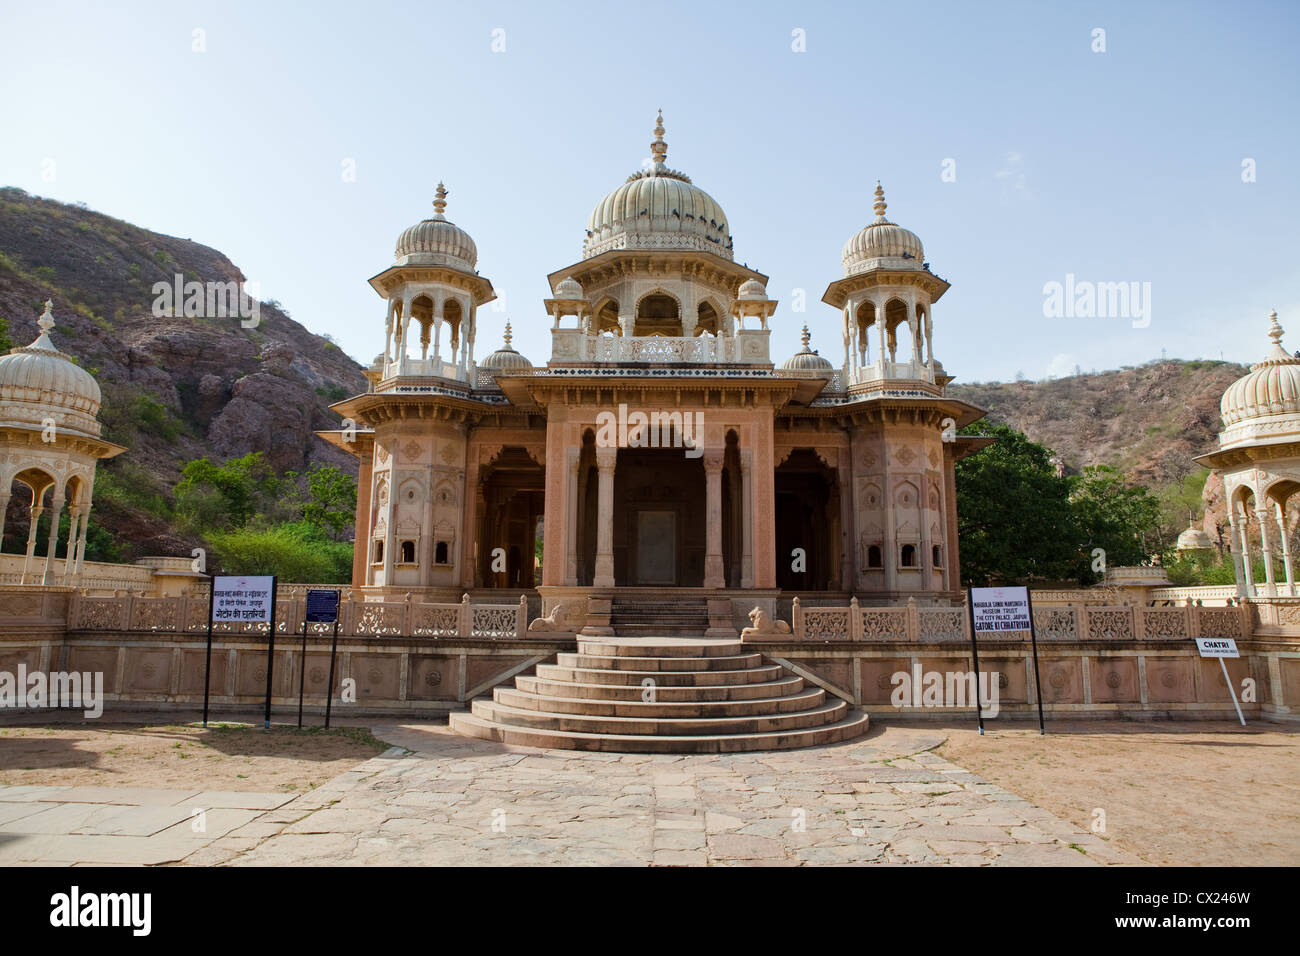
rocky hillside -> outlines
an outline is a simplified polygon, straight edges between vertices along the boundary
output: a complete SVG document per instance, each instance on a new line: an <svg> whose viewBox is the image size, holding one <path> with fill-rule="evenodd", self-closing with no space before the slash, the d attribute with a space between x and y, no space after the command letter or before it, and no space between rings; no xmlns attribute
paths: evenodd
<svg viewBox="0 0 1300 956"><path fill-rule="evenodd" d="M1190 458L1214 449L1219 429L1219 402L1224 389L1248 370L1243 366L1223 362L1170 360L1137 367L1034 383L952 384L949 394L987 409L991 419L1008 424L1055 450L1072 473L1090 465L1107 464L1118 466L1133 479L1152 486L1177 480L1197 467Z"/></svg>
<svg viewBox="0 0 1300 956"><path fill-rule="evenodd" d="M105 437L130 449L105 467L96 492L96 519L127 546L125 555L187 553L190 544L174 533L166 517L166 500L184 462L204 455L219 461L260 450L277 469L302 471L317 462L335 464L355 474L357 461L311 435L313 430L338 426L338 419L326 406L367 387L359 366L326 338L311 333L275 303L262 303L257 327L244 329L238 318L155 317L153 284L182 274L186 281L244 281L241 271L220 252L192 241L162 235L86 209L32 196L18 189L0 189L0 317L7 319L15 346L34 340L42 301L53 299L56 324L53 342L97 376L103 390Z"/></svg>

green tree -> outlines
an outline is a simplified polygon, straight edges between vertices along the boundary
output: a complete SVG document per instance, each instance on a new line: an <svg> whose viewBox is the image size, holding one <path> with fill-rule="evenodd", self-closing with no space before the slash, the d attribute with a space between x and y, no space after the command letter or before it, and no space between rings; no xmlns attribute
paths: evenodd
<svg viewBox="0 0 1300 956"><path fill-rule="evenodd" d="M1079 527L1071 504L1069 479L1057 476L1049 449L1008 426L984 420L962 429L962 434L994 437L994 444L956 463L957 509L963 583L977 585L1052 580L1081 579L1088 571L1079 547Z"/></svg>
<svg viewBox="0 0 1300 956"><path fill-rule="evenodd" d="M319 527L305 522L280 524L266 529L244 528L210 532L205 537L220 568L228 573L253 575L274 574L282 581L308 583L347 583L351 578L352 545L330 540Z"/></svg>
<svg viewBox="0 0 1300 956"><path fill-rule="evenodd" d="M13 342L9 335L10 326L7 319L0 317L0 353L7 353L13 346Z"/></svg>
<svg viewBox="0 0 1300 956"><path fill-rule="evenodd" d="M261 452L254 452L217 466L205 457L187 463L182 470L182 476L175 489L177 516L183 527L195 533L243 528L254 516L267 510L265 506L279 499L281 483L264 460Z"/></svg>
<svg viewBox="0 0 1300 956"><path fill-rule="evenodd" d="M1154 549L1158 549L1160 502L1144 486L1129 484L1121 472L1110 466L1091 466L1084 469L1083 474L1070 479L1071 491L1070 500L1081 535L1079 543L1083 551L1090 556L1095 548L1104 549L1106 566L1134 566L1147 559ZM1093 573L1089 561L1089 574Z"/></svg>
<svg viewBox="0 0 1300 956"><path fill-rule="evenodd" d="M341 471L337 467L317 465L307 474L308 496L302 506L302 517L309 523L328 531L331 536L337 540L345 536L347 529L354 524L357 504L357 483L355 479Z"/></svg>

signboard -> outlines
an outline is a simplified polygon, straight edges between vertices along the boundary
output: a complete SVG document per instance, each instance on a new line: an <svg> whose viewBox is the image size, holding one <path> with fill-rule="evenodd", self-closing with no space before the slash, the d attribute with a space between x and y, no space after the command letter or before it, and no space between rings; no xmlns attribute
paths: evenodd
<svg viewBox="0 0 1300 956"><path fill-rule="evenodd" d="M309 589L306 593L306 604L305 619L307 623L334 623L338 621L339 605L339 591L334 589Z"/></svg>
<svg viewBox="0 0 1300 956"><path fill-rule="evenodd" d="M215 622L243 622L270 623L272 606L275 590L275 578L271 576L215 576L213 580L211 620Z"/></svg>
<svg viewBox="0 0 1300 956"><path fill-rule="evenodd" d="M1233 638L1215 638L1197 637L1196 641L1200 655L1204 658L1238 658L1240 654Z"/></svg>
<svg viewBox="0 0 1300 956"><path fill-rule="evenodd" d="M1032 630L1028 590L1024 587L986 587L970 589L971 597L972 626L975 633L1001 633Z"/></svg>

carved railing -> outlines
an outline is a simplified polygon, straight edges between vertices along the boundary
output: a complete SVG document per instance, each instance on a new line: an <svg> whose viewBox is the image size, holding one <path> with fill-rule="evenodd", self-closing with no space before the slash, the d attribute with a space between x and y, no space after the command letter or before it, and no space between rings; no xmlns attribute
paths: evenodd
<svg viewBox="0 0 1300 956"><path fill-rule="evenodd" d="M1033 615L1036 639L1048 642L1127 641L1184 641L1200 636L1244 638L1251 633L1251 606L1209 607L1194 605L1171 607L1148 607L1123 604L1103 606L1039 606L1035 591ZM797 597L792 603L792 630L786 640L831 642L836 641L909 643L958 643L970 641L969 612L964 604L947 607L919 607L912 598L902 607L864 607L854 597L847 606L803 607ZM982 635L981 642L1030 640L1028 630ZM764 639L781 640L777 635L766 635Z"/></svg>
<svg viewBox="0 0 1300 956"><path fill-rule="evenodd" d="M517 604L472 604L467 593L459 603L429 603L416 601L412 595L401 601L366 601L349 596L340 601L339 634L380 640L390 638L453 639L510 639L526 637L528 621L527 598L522 594ZM206 634L210 598L205 594L153 598L122 591L111 597L97 597L74 591L70 596L67 620L70 630L95 631L157 631ZM292 586L287 596L282 589L276 598L276 634L301 634L305 609L305 586ZM221 635L266 634L265 623L215 622L212 633ZM309 633L332 633L332 624L310 624Z"/></svg>

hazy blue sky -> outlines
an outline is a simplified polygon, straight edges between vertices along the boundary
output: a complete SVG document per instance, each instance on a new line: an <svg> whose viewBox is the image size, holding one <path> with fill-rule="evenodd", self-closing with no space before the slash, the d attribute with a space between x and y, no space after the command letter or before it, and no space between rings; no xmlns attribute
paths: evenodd
<svg viewBox="0 0 1300 956"><path fill-rule="evenodd" d="M1266 352L1267 311L1277 307L1292 350L1300 349L1299 3L601 3L588 5L537 3L0 3L0 7L1 182L219 248L311 330L332 334L351 355L366 362L382 349L384 304L365 282L390 264L397 233L430 213L434 185L443 178L451 193L447 215L477 240L480 268L504 297L507 311L481 310L477 355L495 349L508 314L520 349L537 363L549 356L546 274L578 259L590 209L646 158L656 109L664 108L670 166L685 171L727 211L738 260L771 276L777 360L794 351L805 318L822 353L841 363L839 316L819 298L841 271L841 245L868 221L876 178L884 182L891 219L918 233L934 270L954 285L934 310L936 356L964 382L1133 365L1161 355L1257 361ZM1136 329L1128 318L1045 318L1044 284L1076 280L1151 283L1150 326ZM793 289L807 290L807 312L790 311ZM1257 182L1242 182L1242 160L1254 159ZM1093 29L1105 29L1105 53L1093 52ZM355 160L356 182L343 182L343 160ZM193 52L193 30L203 29L207 52ZM504 30L505 52L493 52L493 30ZM946 159L955 161L955 182L941 179ZM804 30L806 52L794 52L794 31Z"/></svg>

